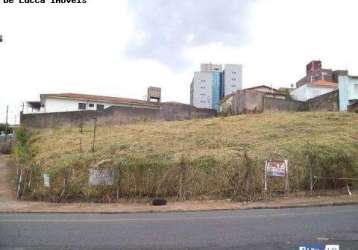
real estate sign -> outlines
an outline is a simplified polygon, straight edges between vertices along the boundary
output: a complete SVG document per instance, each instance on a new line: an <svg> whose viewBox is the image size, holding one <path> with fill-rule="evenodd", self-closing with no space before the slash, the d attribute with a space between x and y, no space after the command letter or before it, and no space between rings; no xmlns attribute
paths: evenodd
<svg viewBox="0 0 358 250"><path fill-rule="evenodd" d="M113 185L113 171L109 169L90 169L89 172L89 184L90 186L107 185Z"/></svg>
<svg viewBox="0 0 358 250"><path fill-rule="evenodd" d="M48 174L43 174L43 178L44 186L46 187L50 187L50 178Z"/></svg>
<svg viewBox="0 0 358 250"><path fill-rule="evenodd" d="M265 193L268 189L268 186L267 177L285 177L284 182L284 188L286 193L288 194L289 189L288 170L288 160L266 160L268 161L265 161L264 178L265 176L264 183L264 187Z"/></svg>
<svg viewBox="0 0 358 250"><path fill-rule="evenodd" d="M285 177L288 171L288 161L286 160L269 160L271 161L266 161L266 167L265 167L267 175L269 176L278 177Z"/></svg>

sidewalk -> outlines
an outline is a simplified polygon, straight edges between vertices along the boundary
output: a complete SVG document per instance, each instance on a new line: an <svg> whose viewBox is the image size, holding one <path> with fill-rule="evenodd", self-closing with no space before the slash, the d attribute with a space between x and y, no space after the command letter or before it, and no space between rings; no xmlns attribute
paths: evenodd
<svg viewBox="0 0 358 250"><path fill-rule="evenodd" d="M38 202L16 201L11 193L7 178L7 175L9 171L5 163L6 159L4 156L0 156L3 159L0 159L0 213L130 213L153 212L173 212L196 211L225 210L255 209L276 208L306 207L311 206L322 206L339 205L358 204L358 193L351 196L346 195L313 197L297 197L283 198L265 202L251 202L247 203L233 202L226 200L190 201L178 202L168 202L168 205L159 207L153 206L147 203L132 203L127 201L123 201L119 203L104 204L94 203L56 203Z"/></svg>
<svg viewBox="0 0 358 250"><path fill-rule="evenodd" d="M165 206L156 207L145 203L113 203L109 204L87 203L61 203L61 204L41 202L11 201L0 201L0 213L130 213L153 212L171 212L225 210L255 209L276 208L308 207L311 206L324 206L339 205L358 204L358 195L356 194L349 196L319 197L305 198L288 198L265 202L252 202L247 204L222 200L171 202L170 202Z"/></svg>

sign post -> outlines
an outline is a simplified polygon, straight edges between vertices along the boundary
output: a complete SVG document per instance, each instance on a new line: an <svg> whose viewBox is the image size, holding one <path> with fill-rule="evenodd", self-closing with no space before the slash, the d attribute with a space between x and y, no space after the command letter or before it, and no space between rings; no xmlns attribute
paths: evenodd
<svg viewBox="0 0 358 250"><path fill-rule="evenodd" d="M267 181L267 177L283 177L285 178L284 183L284 190L287 195L288 195L289 191L288 169L288 160L268 160L270 161L265 161L264 181L264 187L265 195L267 194L268 186Z"/></svg>

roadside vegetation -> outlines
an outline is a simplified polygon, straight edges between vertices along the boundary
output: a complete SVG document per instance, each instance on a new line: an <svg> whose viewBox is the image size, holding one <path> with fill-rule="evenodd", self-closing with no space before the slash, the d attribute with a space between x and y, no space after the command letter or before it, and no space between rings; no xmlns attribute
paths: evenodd
<svg viewBox="0 0 358 250"><path fill-rule="evenodd" d="M289 159L289 181L291 193L309 190L309 168L313 168L314 175L328 177L358 177L358 115L351 113L306 113L281 113L245 115L198 120L171 122L146 122L128 125L105 127L97 127L93 153L93 127L54 129L30 132L23 129L17 130L17 143L13 155L23 172L21 196L26 199L48 200L56 202L77 200L107 202L114 201L119 198L130 198L168 197L178 199L209 198L243 200L263 199L263 173L265 159ZM114 180L113 185L88 186L89 169L108 169L112 171ZM345 187L348 183L354 188L357 183L340 180L322 180L316 183L316 188L325 189ZM269 195L283 190L283 179L270 179L269 188ZM45 187L43 173L50 177L50 187Z"/></svg>

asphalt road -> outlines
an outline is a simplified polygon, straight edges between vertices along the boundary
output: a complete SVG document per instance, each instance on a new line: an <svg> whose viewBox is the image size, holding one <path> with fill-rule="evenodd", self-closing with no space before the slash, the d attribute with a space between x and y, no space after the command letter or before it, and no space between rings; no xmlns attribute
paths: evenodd
<svg viewBox="0 0 358 250"><path fill-rule="evenodd" d="M305 243L339 244L341 249L358 249L358 206L340 206L336 207L324 207L308 208L226 211L189 213L129 214L66 214L0 214L0 249L133 249L261 249L297 249L298 245Z"/></svg>

